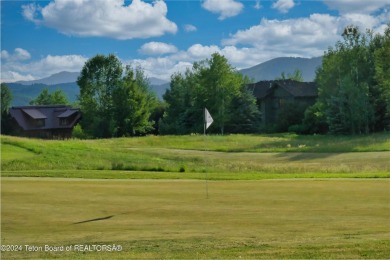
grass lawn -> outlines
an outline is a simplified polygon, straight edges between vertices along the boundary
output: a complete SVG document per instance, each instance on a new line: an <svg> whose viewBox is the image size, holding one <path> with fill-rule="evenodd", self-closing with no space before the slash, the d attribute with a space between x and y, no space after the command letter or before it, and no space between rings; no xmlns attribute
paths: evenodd
<svg viewBox="0 0 390 260"><path fill-rule="evenodd" d="M80 259L113 258L117 259L208 258L348 258L387 258L390 254L390 181L386 179L313 179L246 181L208 181L209 199L206 198L205 181L191 180L90 180L51 178L21 178L7 177L2 179L2 198L1 239L2 245L66 246L83 245L121 245L122 252L110 252L26 252L25 248L20 252L2 252L2 259L61 258Z"/></svg>
<svg viewBox="0 0 390 260"><path fill-rule="evenodd" d="M2 251L1 259L39 259L52 258L75 259L146 259L241 258L245 259L316 258L382 259L390 257L390 132L363 136L301 136L290 134L267 135L191 136L155 136L94 140L41 140L1 136L1 245L22 245L21 251L14 252ZM123 250L114 252L75 250L77 244L89 248L95 245L120 246ZM62 250L58 252L45 252L45 245ZM37 251L28 251L26 245L34 246Z"/></svg>
<svg viewBox="0 0 390 260"><path fill-rule="evenodd" d="M386 258L390 255L390 181L386 179L291 180L239 181L212 181L208 182L209 196L207 200L204 181L181 180L177 181L161 180L92 180L37 178L2 178L2 225L1 236L2 244L18 245L55 246L114 244L122 246L122 252L59 252L55 253L39 252L3 252L2 259L60 257L77 259L84 258L170 258L285 258Z"/></svg>

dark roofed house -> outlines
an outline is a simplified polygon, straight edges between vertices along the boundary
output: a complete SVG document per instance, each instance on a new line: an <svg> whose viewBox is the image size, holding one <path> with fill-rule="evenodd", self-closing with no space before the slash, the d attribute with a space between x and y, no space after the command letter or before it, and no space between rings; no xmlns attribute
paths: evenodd
<svg viewBox="0 0 390 260"><path fill-rule="evenodd" d="M262 124L263 126L275 124L277 121L282 108L288 105L300 106L303 110L314 104L318 95L318 88L314 82L300 82L292 80L275 80L271 81L261 81L248 85L249 90L253 93L257 100L258 106L262 114Z"/></svg>
<svg viewBox="0 0 390 260"><path fill-rule="evenodd" d="M71 137L73 128L81 118L80 110L66 105L47 105L43 106L27 106L11 107L10 112L13 122L13 135L32 137L51 139L63 139Z"/></svg>

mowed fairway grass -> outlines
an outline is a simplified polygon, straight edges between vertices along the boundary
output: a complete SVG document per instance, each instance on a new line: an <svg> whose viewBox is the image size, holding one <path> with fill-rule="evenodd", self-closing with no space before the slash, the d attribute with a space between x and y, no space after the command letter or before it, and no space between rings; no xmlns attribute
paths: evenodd
<svg viewBox="0 0 390 260"><path fill-rule="evenodd" d="M265 180L261 181L209 181L209 198L206 198L204 181L184 180L94 180L39 178L11 178L2 179L2 244L68 246L77 244L88 245L121 245L123 250L119 252L25 252L2 252L2 259L38 258L61 257L75 259L120 259L215 258L354 258L388 258L390 251L390 226L389 181L380 179Z"/></svg>
<svg viewBox="0 0 390 260"><path fill-rule="evenodd" d="M107 139L101 140L80 140L50 141L1 136L1 245L22 245L22 252L2 252L1 259L43 259L52 258L75 259L180 259L239 258L248 259L313 258L388 259L390 255L390 133L362 136L300 136L292 134L268 135L193 136L174 136ZM114 252L75 250L75 245L119 245L123 250ZM63 252L45 252L45 245L63 247ZM42 249L35 252L27 251L24 245L31 245ZM66 253L65 247L72 249Z"/></svg>

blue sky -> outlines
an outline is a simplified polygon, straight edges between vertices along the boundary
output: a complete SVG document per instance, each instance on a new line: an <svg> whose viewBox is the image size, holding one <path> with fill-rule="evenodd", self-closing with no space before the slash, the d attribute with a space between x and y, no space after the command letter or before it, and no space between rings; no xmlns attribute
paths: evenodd
<svg viewBox="0 0 390 260"><path fill-rule="evenodd" d="M35 1L1 0L1 82L38 79L62 71L80 71L85 61L97 54L116 54L123 64L134 64L142 66L149 77L168 79L172 73L183 71L195 61L209 58L212 53L218 52L226 56L232 65L238 69L247 68L277 57L314 57L322 55L326 49L338 40L344 27L351 24L357 25L362 29L368 28L382 34L386 25L390 20L390 0L328 0L316 1L294 0L249 0L245 1L231 0L179 0L153 1L135 0L131 1L117 0L67 0Z"/></svg>

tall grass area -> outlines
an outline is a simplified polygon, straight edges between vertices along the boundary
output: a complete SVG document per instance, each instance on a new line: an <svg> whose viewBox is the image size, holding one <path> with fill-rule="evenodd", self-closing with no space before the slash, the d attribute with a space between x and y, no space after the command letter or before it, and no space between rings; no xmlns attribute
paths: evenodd
<svg viewBox="0 0 390 260"><path fill-rule="evenodd" d="M128 171L166 173L166 176L179 173L187 177L196 176L190 173L226 173L231 174L238 173L252 174L257 173L290 174L326 174L373 173L377 177L388 177L390 172L390 133L381 133L364 136L302 136L291 134L267 135L189 136L149 136L145 137L89 140L42 140L5 136L1 136L1 164L3 176L56 176L56 172L74 171L70 174L74 177L84 177L85 172L90 174L94 171L105 171L104 175L109 175L113 178L122 178L120 174ZM73 170L80 170L78 174ZM94 177L100 175L95 172ZM68 177L65 173L61 177ZM117 172L106 173L112 170Z"/></svg>

